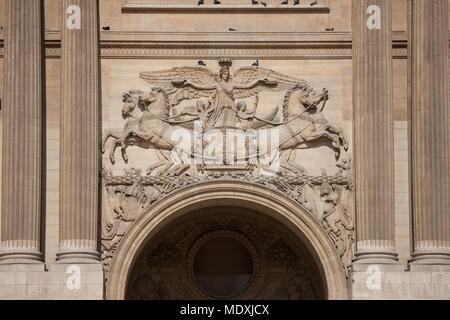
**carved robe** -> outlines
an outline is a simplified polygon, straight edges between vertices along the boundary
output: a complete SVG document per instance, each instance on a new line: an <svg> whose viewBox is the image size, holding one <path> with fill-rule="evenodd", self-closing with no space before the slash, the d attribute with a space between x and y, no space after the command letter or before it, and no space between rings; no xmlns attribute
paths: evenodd
<svg viewBox="0 0 450 320"><path fill-rule="evenodd" d="M220 81L218 84L214 101L214 110L208 123L208 127L213 127L217 128L222 127L237 127L236 112L235 103L233 93L234 88L232 83L228 82Z"/></svg>

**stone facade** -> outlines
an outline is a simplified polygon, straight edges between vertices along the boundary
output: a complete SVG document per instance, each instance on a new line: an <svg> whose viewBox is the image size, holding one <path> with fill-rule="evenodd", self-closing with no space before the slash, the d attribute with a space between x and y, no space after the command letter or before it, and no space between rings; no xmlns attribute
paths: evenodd
<svg viewBox="0 0 450 320"><path fill-rule="evenodd" d="M450 214L447 195L450 184L448 34L450 13L447 0L318 0L317 4L281 5L282 0L267 0L267 7L244 0L222 0L222 5L197 5L198 0L0 0L0 129L1 144L0 299L138 299L197 298L272 299L450 299ZM248 272L249 281L235 292L227 291L223 278L209 276L213 264L203 261L200 254L217 247L227 252L227 245L241 253L235 265L222 272Z"/></svg>

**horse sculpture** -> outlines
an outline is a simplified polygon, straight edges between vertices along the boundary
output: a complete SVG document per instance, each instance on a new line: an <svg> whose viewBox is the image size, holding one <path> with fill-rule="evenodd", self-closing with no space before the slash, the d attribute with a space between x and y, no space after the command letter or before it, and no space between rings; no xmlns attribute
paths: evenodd
<svg viewBox="0 0 450 320"><path fill-rule="evenodd" d="M104 133L102 144L102 152L106 153L105 146L109 139L113 138L112 144L109 155L111 163L115 164L115 154L116 150L120 145L124 161L128 163L128 156L126 150L128 146L137 146L147 149L155 149L159 162L148 168L147 174L151 174L157 168L163 167L159 172L169 172L173 174L179 174L189 168L189 165L183 163L182 157L178 157L178 162L176 163L173 158L174 152L173 152L179 142L173 140L175 130L180 130L180 128L172 125L168 120L168 97L161 89L155 89L147 94L141 91L135 91L131 90L123 95L123 99L124 105L122 109L122 117L126 119L126 123L122 131L109 130Z"/></svg>
<svg viewBox="0 0 450 320"><path fill-rule="evenodd" d="M278 127L279 137L279 150L281 154L280 161L281 167L286 170L299 174L305 173L304 169L295 163L295 150L300 149L306 149L322 143L328 144L335 152L336 158L340 159L341 149L348 150L348 142L343 131L332 126L324 117L323 111L328 100L328 91L324 89L323 94L318 94L305 82L301 82L287 92L284 101L283 108L284 124Z"/></svg>
<svg viewBox="0 0 450 320"><path fill-rule="evenodd" d="M126 150L127 146L137 146L148 149L155 149L159 162L148 169L147 173L151 174L155 169L163 167L159 172L168 172L172 174L178 174L190 168L191 162L184 161L182 156L173 159L179 152L179 142L174 137L180 136L175 132L181 128L171 121L169 114L170 103L168 94L157 88L146 94L141 91L130 91L122 96L124 104L122 111L123 118L127 120L124 128L121 132L109 131L105 133L102 145L103 152L105 152L105 145L109 139L113 138L112 146L109 155L111 162L115 163L115 151L120 145L124 162L129 161ZM284 172L291 172L297 174L305 174L305 170L295 162L296 150L309 148L324 143L334 150L338 160L342 148L348 151L348 143L343 131L332 126L325 118L322 112L328 100L328 93L325 89L322 94L318 94L305 82L300 82L286 93L283 106L284 123L272 123L279 135L278 155L281 167ZM191 158L192 154L191 150L180 150ZM192 132L188 131L185 135L190 136Z"/></svg>

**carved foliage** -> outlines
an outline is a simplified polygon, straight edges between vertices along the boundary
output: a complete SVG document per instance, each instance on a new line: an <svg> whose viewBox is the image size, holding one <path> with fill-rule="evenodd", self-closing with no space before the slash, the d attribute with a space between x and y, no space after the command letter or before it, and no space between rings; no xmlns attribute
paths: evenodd
<svg viewBox="0 0 450 320"><path fill-rule="evenodd" d="M190 176L174 177L166 176L152 177L128 174L118 177L105 173L103 180L107 190L105 202L109 204L109 208L103 212L106 221L103 225L103 235L102 239L105 269L108 270L109 262L121 240L132 222L147 210L156 201L176 190L213 180L244 181L264 186L272 190L286 195L301 204L310 214L316 218L326 231L335 245L343 261L344 266L350 265L353 252L354 233L353 220L352 216L346 208L351 205L351 194L352 183L350 177L339 174L335 176L305 177L294 176L276 177L255 176L247 173L240 173L214 172L204 176Z"/></svg>

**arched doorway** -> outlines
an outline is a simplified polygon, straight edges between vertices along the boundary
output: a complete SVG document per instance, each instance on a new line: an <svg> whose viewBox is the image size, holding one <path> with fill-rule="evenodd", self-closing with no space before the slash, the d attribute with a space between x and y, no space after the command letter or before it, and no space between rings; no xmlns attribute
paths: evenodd
<svg viewBox="0 0 450 320"><path fill-rule="evenodd" d="M269 189L251 184L222 181L206 183L178 191L156 204L132 226L120 245L112 262L107 287L107 299L142 298L155 299L175 298L169 295L180 294L184 298L200 299L215 298L245 299L258 298L271 299L303 298L326 299L348 299L345 273L339 257L331 241L316 220L312 217L297 203ZM272 235L271 246L277 243L292 255L287 258L299 264L274 261L271 267L267 268L270 246L263 247L254 240L256 236L243 229L244 225L259 229L263 233ZM160 274L168 271L181 272L176 268L183 268L185 283L180 291L168 289L167 279L161 279ZM229 265L222 264L220 269L206 262L208 256L219 249L228 254L235 253ZM276 271L288 273L281 279L277 280L279 288L266 289L261 279L272 276ZM161 250L178 258L165 261L157 253L171 236L171 250ZM216 227L190 231L182 228L195 228L210 221ZM293 288L285 287L287 283L293 283L307 293L300 293ZM183 238L184 246L175 241L183 233L191 235ZM231 227L232 220L240 226ZM173 262L179 258L180 262Z"/></svg>
<svg viewBox="0 0 450 320"><path fill-rule="evenodd" d="M307 248L303 244L291 231L274 219L249 209L228 206L201 209L181 217L160 231L158 235L146 245L132 267L127 280L125 299L164 299L177 300L200 299L255 299L260 300L273 299L325 299L325 287L319 270Z"/></svg>

